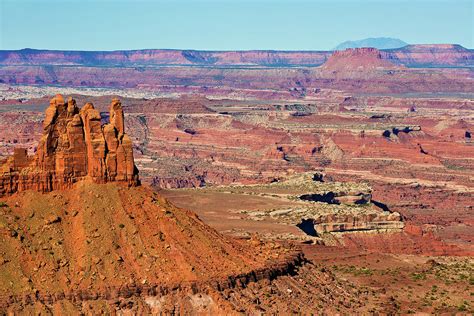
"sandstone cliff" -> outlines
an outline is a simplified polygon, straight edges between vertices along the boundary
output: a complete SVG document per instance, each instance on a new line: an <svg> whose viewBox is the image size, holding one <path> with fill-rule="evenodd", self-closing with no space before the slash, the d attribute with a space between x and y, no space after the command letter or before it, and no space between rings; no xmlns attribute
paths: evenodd
<svg viewBox="0 0 474 316"><path fill-rule="evenodd" d="M27 190L35 190L45 192L69 187L77 181L88 178L97 183L102 183L114 181L125 183L131 186L139 185L138 171L134 164L132 141L124 131L124 116L122 106L118 99L113 99L110 108L110 123L102 125L99 111L95 109L92 103L87 103L80 111L74 99L70 98L65 102L63 96L57 94L50 102L49 106L46 110L43 125L43 134L39 142L35 156L29 157L25 149L17 148L14 153L0 168L0 196L8 195L17 192Z"/></svg>
<svg viewBox="0 0 474 316"><path fill-rule="evenodd" d="M104 52L100 51L59 51L28 49L20 50L0 50L0 64L17 66L36 65L94 66L115 66L119 65L129 67L156 65L250 65L273 66L318 66L324 63L334 51L278 51L270 50L234 51L213 51L154 49ZM408 67L418 67L422 66L437 67L457 66L466 67L474 65L474 50L465 48L459 45L445 44L416 44L393 49L383 50L387 53L381 57L397 64L402 64ZM364 45L365 48L372 45Z"/></svg>

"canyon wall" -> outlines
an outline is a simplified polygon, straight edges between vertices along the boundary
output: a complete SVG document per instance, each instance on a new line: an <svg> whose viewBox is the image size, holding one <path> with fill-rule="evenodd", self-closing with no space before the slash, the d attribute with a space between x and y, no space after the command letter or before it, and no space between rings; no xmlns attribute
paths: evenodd
<svg viewBox="0 0 474 316"><path fill-rule="evenodd" d="M323 64L331 55L333 51L280 51L264 50L242 51L213 51L153 49L122 51L57 51L26 49L20 50L8 50L0 51L0 65L42 65L47 64L58 65L110 66L178 65L244 65L277 66L317 66ZM410 45L397 49L385 50L382 58L387 59L397 64L403 64L409 67L417 67L424 66L435 67L470 66L474 65L474 50L451 44L439 45Z"/></svg>

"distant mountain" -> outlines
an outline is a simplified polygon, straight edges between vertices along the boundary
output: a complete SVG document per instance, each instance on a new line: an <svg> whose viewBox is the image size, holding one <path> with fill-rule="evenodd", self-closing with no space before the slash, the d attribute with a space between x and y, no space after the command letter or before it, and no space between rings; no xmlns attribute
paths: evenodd
<svg viewBox="0 0 474 316"><path fill-rule="evenodd" d="M334 50L343 50L348 48L352 48L371 47L379 49L390 49L403 47L409 44L399 39L393 38L381 37L376 38L368 38L360 40L352 41L347 41L340 44L336 46Z"/></svg>

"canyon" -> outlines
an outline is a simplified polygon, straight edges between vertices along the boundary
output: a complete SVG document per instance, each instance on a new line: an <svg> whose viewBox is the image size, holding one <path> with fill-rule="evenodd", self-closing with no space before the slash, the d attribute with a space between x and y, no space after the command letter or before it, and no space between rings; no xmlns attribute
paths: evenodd
<svg viewBox="0 0 474 316"><path fill-rule="evenodd" d="M467 289L472 278L474 190L474 104L472 51L455 45L413 45L391 50L363 48L333 52L216 52L153 50L120 52L4 51L0 52L0 155L3 166L0 187L3 238L16 247L2 252L44 256L51 250L69 263L67 271L44 258L46 268L61 271L55 284L61 290L38 301L45 308L83 309L65 303L69 297L103 310L163 311L248 312L313 312L314 308L302 309L306 301L329 313L348 312L408 313L413 310L431 313L450 313L471 308ZM24 277L11 272L19 282L9 306L26 308L35 295L25 293L38 287L43 267L35 267L31 259L23 270ZM51 244L52 249L41 250L47 238L37 245L31 233L41 237L40 229L65 244L80 243L82 253L69 254L62 244ZM104 251L104 281L95 269L92 253ZM99 236L94 238L101 214L110 220L111 233L101 226ZM136 262L135 271L121 270L119 257ZM0 271L20 260L2 254ZM127 287L106 283L117 278L134 280ZM75 276L77 262L88 267L80 277ZM36 201L44 200L32 217L29 211ZM202 249L202 257L190 257L191 249ZM61 237L61 231L71 232L77 240ZM212 273L202 267L208 255ZM68 293L66 277L76 286ZM169 260L167 252L174 253L180 262ZM159 271L170 274L170 280L163 280ZM135 278L135 274L145 275L147 283ZM111 211L109 201L120 201ZM120 248L98 246L116 243ZM177 276L186 276L186 282L180 283ZM160 225L161 235L152 228ZM57 93L71 96L67 101ZM426 297L417 297L412 288ZM368 303L361 306L360 296ZM75 210L77 203L86 206Z"/></svg>

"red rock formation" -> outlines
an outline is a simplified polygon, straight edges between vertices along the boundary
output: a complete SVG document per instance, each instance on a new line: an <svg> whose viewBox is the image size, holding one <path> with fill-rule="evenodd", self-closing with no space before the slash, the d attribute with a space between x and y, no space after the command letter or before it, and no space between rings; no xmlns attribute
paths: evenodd
<svg viewBox="0 0 474 316"><path fill-rule="evenodd" d="M342 72L349 71L362 71L373 70L378 68L391 69L399 68L387 60L383 59L383 55L384 53L374 48L352 48L341 51L337 51L323 64L322 69L325 70Z"/></svg>
<svg viewBox="0 0 474 316"><path fill-rule="evenodd" d="M131 140L124 130L124 118L122 106L118 99L113 99L110 108L110 124L101 125L101 116L91 103L87 103L80 111L74 99L69 98L66 104L62 95L56 95L50 102L49 106L46 110L43 125L43 134L39 142L35 157L28 157L26 149L16 148L13 156L9 158L0 170L0 196L31 189L45 192L69 187L75 182L88 177L98 184L112 181L122 182L132 186L139 185L138 171L135 167Z"/></svg>
<svg viewBox="0 0 474 316"><path fill-rule="evenodd" d="M20 50L6 50L0 51L0 65L42 65L46 64L65 65L114 66L118 64L126 66L162 65L263 65L280 66L284 65L299 66L314 66L321 65L331 55L332 51L267 51L263 50L243 51L207 51L185 50L164 50L154 49L104 52L96 51L87 52L75 51L57 51L26 49ZM474 50L465 48L459 45L445 44L416 44L394 49L386 50L383 58L389 59L395 63L406 65L410 67L429 66L433 67L460 66L472 66L474 59Z"/></svg>
<svg viewBox="0 0 474 316"><path fill-rule="evenodd" d="M399 64L403 64L412 67L428 67L465 66L472 66L474 59L474 50L465 48L460 45L452 44L419 44L415 45L408 45L404 47L396 49L386 50L387 53L385 57Z"/></svg>

